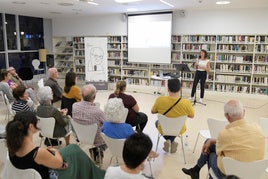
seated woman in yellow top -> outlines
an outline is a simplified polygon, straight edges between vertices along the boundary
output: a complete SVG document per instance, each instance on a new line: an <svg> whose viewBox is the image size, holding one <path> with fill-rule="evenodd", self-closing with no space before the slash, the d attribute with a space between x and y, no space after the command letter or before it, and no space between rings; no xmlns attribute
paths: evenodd
<svg viewBox="0 0 268 179"><path fill-rule="evenodd" d="M157 98L151 110L152 114L159 113L159 114L163 114L173 105L179 100L179 102L166 113L165 116L172 118L183 116L185 115L189 117L189 118L193 118L194 116L194 109L192 106L191 102L187 99L180 99L180 95L181 85L179 80L177 79L169 79L168 82L168 90L169 96L161 96ZM162 136L167 140L165 141L163 151L168 152L175 153L177 150L178 143L174 141L176 137L177 136ZM161 127L158 123L158 121L156 121L156 125L161 134L162 132ZM186 130L186 126L184 126L182 130L180 132L182 135Z"/></svg>
<svg viewBox="0 0 268 179"><path fill-rule="evenodd" d="M61 109L67 108L68 110L68 115L72 116L72 107L73 103L81 101L81 92L80 88L76 85L77 80L77 76L75 72L71 71L66 74L65 81L64 93L62 98Z"/></svg>

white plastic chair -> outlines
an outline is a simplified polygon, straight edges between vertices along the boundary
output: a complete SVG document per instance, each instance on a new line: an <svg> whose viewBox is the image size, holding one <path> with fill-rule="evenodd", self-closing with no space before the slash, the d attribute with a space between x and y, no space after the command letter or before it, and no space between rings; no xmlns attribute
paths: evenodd
<svg viewBox="0 0 268 179"><path fill-rule="evenodd" d="M37 171L33 169L19 169L13 166L13 165L9 159L9 155L8 157L7 152L5 152L6 159L3 171L2 176L3 179L42 179L42 178L38 171Z"/></svg>
<svg viewBox="0 0 268 179"><path fill-rule="evenodd" d="M180 137L181 141L182 148L184 160L185 165L186 163L185 154L183 142L183 135L179 136L179 133L182 128L186 122L187 116L182 116L175 118L169 118L161 114L158 114L158 122L160 123L163 133L164 134L160 134L159 132L158 136L156 148L155 152L157 152L159 141L160 137L163 136L167 135L172 136L176 136Z"/></svg>
<svg viewBox="0 0 268 179"><path fill-rule="evenodd" d="M268 166L268 159L261 160L250 162L241 162L233 159L229 157L224 157L222 160L226 175L235 175L242 179L260 179L261 177L265 172L265 171Z"/></svg>
<svg viewBox="0 0 268 179"><path fill-rule="evenodd" d="M210 129L206 130L200 130L196 139L195 145L194 146L193 153L195 152L196 146L200 135L201 136L203 136L201 137L208 139L206 138L211 138L215 139L217 138L220 131L224 129L224 128L228 123L228 121L226 120L219 120L211 118L209 118L207 119L208 127Z"/></svg>
<svg viewBox="0 0 268 179"><path fill-rule="evenodd" d="M96 146L94 144L95 137L97 132L98 126L96 123L89 125L83 125L78 123L72 119L71 118L71 123L74 129L76 134L79 141L80 146L81 144L85 145L89 145L90 147L89 149L95 148ZM100 149L98 146L98 149L100 160L101 161Z"/></svg>
<svg viewBox="0 0 268 179"><path fill-rule="evenodd" d="M118 165L118 158L122 158L122 154L124 145L125 139L114 139L107 136L103 133L101 133L101 135L103 139L107 145L109 150L110 150L111 154L110 165L111 163L113 158L115 157Z"/></svg>
<svg viewBox="0 0 268 179"><path fill-rule="evenodd" d="M2 95L4 96L4 99L6 107L7 113L6 118L8 121L12 120L16 113L13 109L12 111L12 107L8 99L6 94Z"/></svg>
<svg viewBox="0 0 268 179"><path fill-rule="evenodd" d="M39 120L38 124L38 128L40 128L40 134L41 138L40 145L40 147L44 139L44 137L48 138L48 140L51 146L52 146L50 139L57 139L59 142L59 138L57 138L53 137L54 128L56 121L54 117L50 117L44 118L46 117L41 117L37 116L37 117Z"/></svg>

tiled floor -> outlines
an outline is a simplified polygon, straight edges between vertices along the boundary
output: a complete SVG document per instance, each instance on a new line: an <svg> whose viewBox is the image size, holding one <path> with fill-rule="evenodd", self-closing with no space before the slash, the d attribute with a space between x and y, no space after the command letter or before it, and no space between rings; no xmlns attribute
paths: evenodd
<svg viewBox="0 0 268 179"><path fill-rule="evenodd" d="M202 144L204 139L200 138L195 153L192 152L197 135L199 130L207 129L206 119L210 117L224 120L223 109L224 103L231 99L238 99L244 104L246 111L246 119L256 123L259 117L268 117L268 96L260 96L225 93L219 93L206 91L204 103L206 103L206 106L198 104L194 105L195 111L195 115L194 119L187 119L187 132L189 145L186 149L186 158L187 164L184 164L180 141L179 139L176 139L179 144L177 153L171 154L166 154L162 149L164 140L161 137L158 150L160 154L158 158L151 163L154 177L158 179L168 178L166 179L190 178L182 173L181 168L185 167L187 168L196 164L196 161L199 156ZM152 93L141 93L128 91L128 93L134 96L140 106L140 110L148 115L149 121L144 130L144 132L150 136L154 144L153 149L155 148L157 137L157 131L154 125L157 115L149 113L155 100L159 96ZM98 91L97 94L96 101L101 104L101 109L103 109L104 105L107 101L109 94L114 91ZM109 165L110 157L109 150L105 150L105 154L104 163L102 168L106 169ZM207 175L207 168L203 167L201 171L201 179L205 179ZM182 96L188 98L190 93L190 89L185 89ZM149 165L147 162L144 172L150 175ZM3 110L1 110L1 121L3 122L4 117ZM35 140L38 145L40 140L37 136ZM263 177L268 179L268 174ZM83 149L88 153L86 148Z"/></svg>

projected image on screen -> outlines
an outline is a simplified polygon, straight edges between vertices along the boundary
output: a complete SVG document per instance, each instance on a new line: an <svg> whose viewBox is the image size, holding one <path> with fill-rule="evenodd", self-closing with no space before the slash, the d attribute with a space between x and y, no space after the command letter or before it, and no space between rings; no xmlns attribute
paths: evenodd
<svg viewBox="0 0 268 179"><path fill-rule="evenodd" d="M171 59L171 45L172 13L167 13L151 14L133 15L129 15L128 18L128 62L147 63L170 63Z"/></svg>

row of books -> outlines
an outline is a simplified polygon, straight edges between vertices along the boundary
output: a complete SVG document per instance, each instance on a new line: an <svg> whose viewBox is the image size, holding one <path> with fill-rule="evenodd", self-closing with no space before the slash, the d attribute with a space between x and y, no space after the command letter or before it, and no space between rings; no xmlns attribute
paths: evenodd
<svg viewBox="0 0 268 179"><path fill-rule="evenodd" d="M84 57L85 55L85 51L81 50L77 51L75 51L75 56L77 56Z"/></svg>
<svg viewBox="0 0 268 179"><path fill-rule="evenodd" d="M243 42L244 43L253 43L255 39L255 37L253 34L252 36L246 35L226 35L228 36L223 35L219 35L218 37L217 35L217 42L228 43L239 43Z"/></svg>
<svg viewBox="0 0 268 179"><path fill-rule="evenodd" d="M222 92L227 92L242 93L248 93L250 92L250 88L247 86L237 85L233 86L235 85L218 84L217 86L216 84L215 91Z"/></svg>
<svg viewBox="0 0 268 179"><path fill-rule="evenodd" d="M240 73L246 72L250 72L251 70L251 65L235 64L216 64L216 70L218 70L222 72L242 72Z"/></svg>
<svg viewBox="0 0 268 179"><path fill-rule="evenodd" d="M78 44L74 44L74 48L77 49L79 49L84 50L85 46L84 43L80 43Z"/></svg>
<svg viewBox="0 0 268 179"><path fill-rule="evenodd" d="M253 46L249 45L241 44L231 44L233 45L227 44L217 44L217 50L223 52L221 51L228 52L252 52L253 54Z"/></svg>
<svg viewBox="0 0 268 179"><path fill-rule="evenodd" d="M125 80L127 84L142 85L148 85L148 80L147 79L143 79L131 78L126 78Z"/></svg>
<svg viewBox="0 0 268 179"><path fill-rule="evenodd" d="M266 77L253 77L253 83L258 84L268 84L268 78Z"/></svg>
<svg viewBox="0 0 268 179"><path fill-rule="evenodd" d="M189 44L182 44L182 50L195 51L199 51L203 49L208 51L212 51L215 50L215 45L201 44L191 44L187 43Z"/></svg>
<svg viewBox="0 0 268 179"><path fill-rule="evenodd" d="M75 43L84 43L84 37L74 37L73 40Z"/></svg>
<svg viewBox="0 0 268 179"><path fill-rule="evenodd" d="M243 55L226 54L218 54L217 57L217 61L231 62L238 63L248 62L252 62L253 56L251 55L245 55L241 56Z"/></svg>
<svg viewBox="0 0 268 179"><path fill-rule="evenodd" d="M240 83L242 84L247 83L249 84L251 79L250 78L249 76L239 76L223 75L216 75L216 80L215 80L216 82L227 83Z"/></svg>
<svg viewBox="0 0 268 179"><path fill-rule="evenodd" d="M216 39L216 36L214 35L189 35L185 36L182 36L182 42L195 42L202 43L204 42L215 43Z"/></svg>

